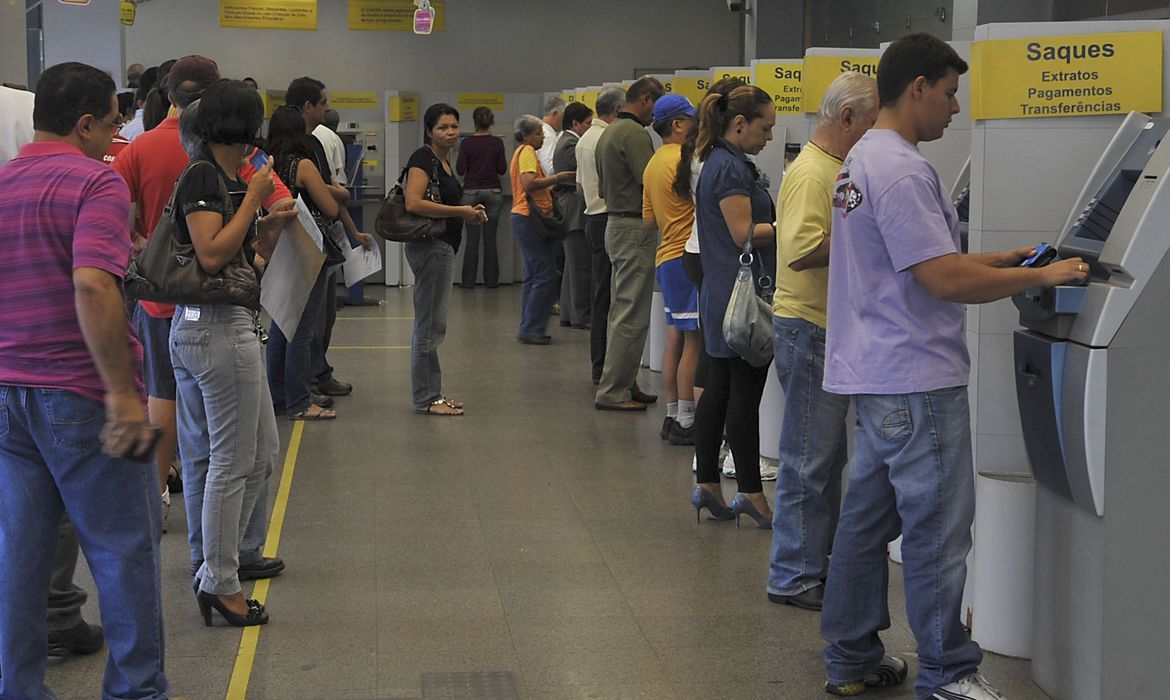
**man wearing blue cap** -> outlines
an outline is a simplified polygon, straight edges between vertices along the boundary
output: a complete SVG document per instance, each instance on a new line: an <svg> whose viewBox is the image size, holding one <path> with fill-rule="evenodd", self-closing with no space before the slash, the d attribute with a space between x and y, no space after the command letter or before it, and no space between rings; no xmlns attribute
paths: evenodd
<svg viewBox="0 0 1170 700"><path fill-rule="evenodd" d="M694 202L690 196L681 196L674 186L682 153L682 145L694 122L696 112L692 104L683 96L672 94L660 98L652 108L653 128L663 139L663 145L649 161L643 175L642 217L645 229L660 231L660 241L655 254L656 278L663 292L667 327L667 334L662 366L666 397L666 415L660 436L674 445L694 445L693 428L695 406L694 378L701 348L698 336L698 290L685 272L682 259L695 217Z"/></svg>

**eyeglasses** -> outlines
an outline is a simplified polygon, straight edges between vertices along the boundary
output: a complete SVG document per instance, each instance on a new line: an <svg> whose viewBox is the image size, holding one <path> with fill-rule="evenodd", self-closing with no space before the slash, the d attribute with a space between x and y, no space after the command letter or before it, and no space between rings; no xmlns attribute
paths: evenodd
<svg viewBox="0 0 1170 700"><path fill-rule="evenodd" d="M117 119L110 121L100 120L99 118L98 122L110 129L111 133L115 135L119 133L121 129L125 126L125 123L119 119Z"/></svg>

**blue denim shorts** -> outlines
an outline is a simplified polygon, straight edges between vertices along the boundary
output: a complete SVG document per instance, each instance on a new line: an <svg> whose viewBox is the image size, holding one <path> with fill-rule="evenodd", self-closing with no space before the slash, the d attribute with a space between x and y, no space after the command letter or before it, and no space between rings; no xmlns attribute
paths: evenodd
<svg viewBox="0 0 1170 700"><path fill-rule="evenodd" d="M139 304L133 311L133 326L143 347L143 367L144 379L148 396L171 401L176 401L176 384L169 346L169 339L172 319L151 317Z"/></svg>
<svg viewBox="0 0 1170 700"><path fill-rule="evenodd" d="M698 316L698 292L697 288L686 272L682 257L663 262L656 270L656 279L663 292L666 318L667 323L680 331L693 331L699 329Z"/></svg>

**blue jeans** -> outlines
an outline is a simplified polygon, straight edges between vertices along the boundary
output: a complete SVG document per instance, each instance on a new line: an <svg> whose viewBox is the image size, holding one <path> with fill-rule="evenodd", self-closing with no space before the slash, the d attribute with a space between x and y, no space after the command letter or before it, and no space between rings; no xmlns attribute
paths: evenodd
<svg viewBox="0 0 1170 700"><path fill-rule="evenodd" d="M774 317L775 371L784 391L785 403L779 443L779 474L776 483L772 546L768 593L784 595L796 595L820 585L828 570L828 558L840 510L842 472L847 462L846 417L850 398L822 390L826 330L803 319Z"/></svg>
<svg viewBox="0 0 1170 700"><path fill-rule="evenodd" d="M167 698L169 685L164 675L164 643L161 604L160 559L161 513L155 464L111 458L101 451L100 433L106 420L103 403L63 390L0 386L0 563L0 697L9 700L38 700L55 697L43 682L46 663L46 604L62 512L67 511L74 525L97 587L109 654L103 681L102 698Z"/></svg>
<svg viewBox="0 0 1170 700"><path fill-rule="evenodd" d="M424 410L442 395L442 377L437 348L445 341L449 303L454 277L455 250L448 243L433 238L406 243L404 247L406 259L415 277L413 294L414 320L411 348L412 403L417 410Z"/></svg>
<svg viewBox="0 0 1170 700"><path fill-rule="evenodd" d="M920 669L916 684L917 698L925 698L936 688L975 673L982 658L980 647L967 637L960 618L974 510L974 484L968 399L966 386L906 395L859 395L852 397L858 414L849 484L833 547L822 615L822 634L829 643L824 653L828 680L839 683L855 681L877 665L885 652L878 632L889 627L887 543L902 534L903 571L908 620L917 642Z"/></svg>
<svg viewBox="0 0 1170 700"><path fill-rule="evenodd" d="M518 336L524 338L540 338L546 334L549 317L558 294L556 275L556 255L561 243L541 237L530 217L513 213L511 217L512 226L523 256L525 278L522 286L521 316Z"/></svg>
<svg viewBox="0 0 1170 700"><path fill-rule="evenodd" d="M184 498L188 519L189 540L193 562L204 560L196 575L204 592L220 595L239 593L238 566L259 560L267 525L266 493L268 480L278 456L279 444L271 397L265 377L255 313L242 307L228 305L178 306L172 325L171 350L177 383L177 428L184 475Z"/></svg>
<svg viewBox="0 0 1170 700"><path fill-rule="evenodd" d="M307 409L310 404L310 382L314 378L311 374L312 344L326 290L327 271L323 267L312 288L291 342L285 336L275 322L270 323L269 340L265 347L270 392L277 405L281 406L291 415Z"/></svg>

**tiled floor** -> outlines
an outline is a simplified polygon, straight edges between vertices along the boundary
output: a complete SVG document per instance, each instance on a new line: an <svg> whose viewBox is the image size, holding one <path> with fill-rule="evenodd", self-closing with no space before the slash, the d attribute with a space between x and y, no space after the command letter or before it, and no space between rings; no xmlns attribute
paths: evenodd
<svg viewBox="0 0 1170 700"><path fill-rule="evenodd" d="M421 698L424 673L511 672L519 697L533 699L614 698L821 698L822 672L818 615L769 603L764 596L770 533L707 520L697 525L689 501L691 451L660 441L661 405L641 415L596 412L592 406L587 332L558 328L554 316L550 347L520 345L515 340L520 290L514 287L453 291L448 337L441 350L445 392L467 403L467 415L458 419L414 415L409 402L408 350L371 347L409 345L412 313L408 290L387 290L381 308L344 308L335 330L331 358L339 377L357 385L353 396L339 399L337 422L306 424L279 551L289 569L272 583L267 602L272 621L261 633L247 697L280 699ZM224 698L242 634L236 628L203 626L190 592L181 500L177 500L163 545L168 672L176 698ZM62 698L96 698L105 653L51 664L47 680ZM1014 700L1046 697L1029 679L1028 663L988 655L982 671ZM897 566L890 585L895 624L884 637L889 651L913 660L914 644L906 625ZM871 695L876 698L913 698L911 684ZM641 386L660 390L661 375L643 372ZM286 447L292 424L280 421ZM86 616L97 621L93 599Z"/></svg>

